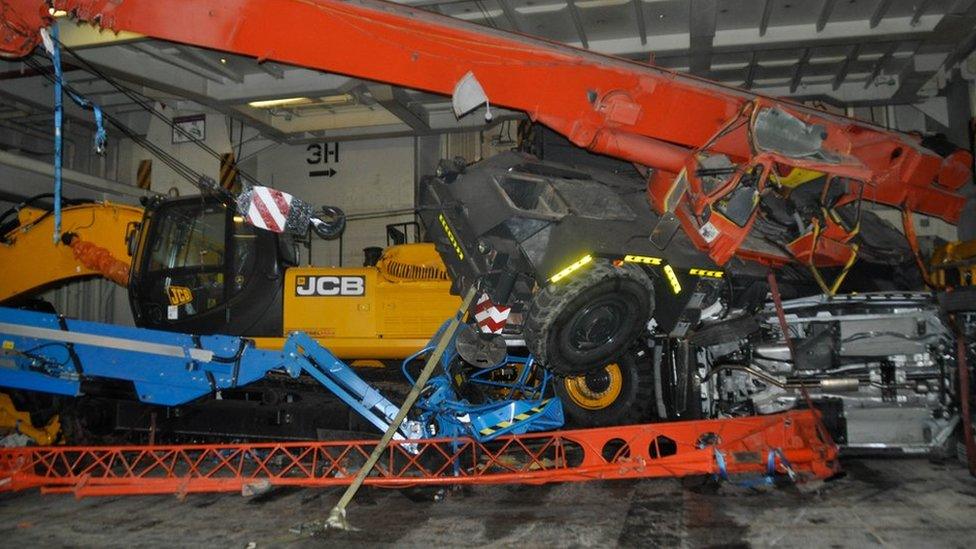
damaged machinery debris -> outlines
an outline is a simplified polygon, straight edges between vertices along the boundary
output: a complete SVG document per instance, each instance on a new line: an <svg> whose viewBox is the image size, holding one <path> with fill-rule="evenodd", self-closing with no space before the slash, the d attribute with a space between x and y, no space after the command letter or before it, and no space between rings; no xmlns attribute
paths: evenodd
<svg viewBox="0 0 976 549"><path fill-rule="evenodd" d="M220 335L194 336L65 319L56 315L0 307L0 340L2 344L0 386L70 396L81 395L82 384L89 379L114 379L132 382L138 399L146 403L174 406L203 396L255 382L274 370L285 371L294 378L306 373L377 428L388 429L398 408L345 364L303 332L291 333L281 351L259 350L247 339ZM455 334L436 333L434 342L444 335L449 339L446 350L438 359L442 371L425 384L414 417L397 426L396 438L412 440L442 436L466 436L483 442L505 434L559 428L563 422L560 400L545 397L550 375L532 368L531 359L504 356L499 363L478 366L481 376L471 374L471 366L457 355ZM510 385L491 381L490 373L501 368L519 367L527 373ZM482 393L483 399L473 404L457 394L465 383L491 386L496 391ZM430 346L411 358L431 352Z"/></svg>
<svg viewBox="0 0 976 549"><path fill-rule="evenodd" d="M457 333L438 333L433 340L447 342L446 352L434 357L441 371L424 385L412 415L397 426L396 407L334 356L303 333L292 333L281 352L254 349L247 340L226 336L194 336L68 320L50 314L0 308L0 338L3 350L0 386L76 396L84 379L104 377L132 381L141 400L171 405L259 379L273 369L283 369L293 376L308 374L378 428L395 430L393 446L377 450L377 442L294 443L129 447L31 447L0 450L0 490L40 487L53 491L68 490L78 495L177 493L238 490L257 481L278 485L326 486L348 484L370 452L382 458L366 483L393 487L414 484L446 484L561 481L711 474L727 479L729 474L751 473L788 476L792 480L824 479L836 471L836 448L814 411L796 411L762 417L597 429L528 436L513 436L563 425L560 399L546 397L549 372L533 367L532 360L506 356L500 364L472 366L458 355ZM522 369L516 384L493 383L490 375L463 377L473 368L486 375L503 366ZM465 383L486 388L483 401L474 404L458 396Z"/></svg>
<svg viewBox="0 0 976 549"><path fill-rule="evenodd" d="M64 233L61 244L49 242L53 218L42 194L13 207L0 217L0 263L12 264L44 263L45 269L7 269L0 272L0 305L53 312L53 306L37 299L41 291L67 281L100 275L125 287L137 326L158 330L205 335L217 333L251 338L259 349L282 349L289 333L301 329L336 356L357 366L356 359L386 360L391 366L422 348L446 318L457 309L458 297L450 295L446 272L432 245L420 243L392 245L370 264L359 267L298 266L295 236L264 230L249 223L237 201L223 201L213 196L150 199L140 208L109 203L70 201L62 211ZM61 442L87 443L112 433L130 436L152 432L156 441L239 439L314 440L321 429L361 429L359 418L310 380L276 372L257 383L223 391L219 400L210 397L163 408L141 403L126 384L88 381L82 401L15 394L20 404L42 415L61 412L67 425ZM363 375L396 398L403 385L395 367L371 369Z"/></svg>
<svg viewBox="0 0 976 549"><path fill-rule="evenodd" d="M939 453L956 432L961 416L961 387L956 375L959 368L954 331L935 298L930 293L900 293L810 297L785 301L782 305L788 337L784 336L774 306L768 306L757 315L707 323L689 339L700 367L707 416L768 414L805 405L799 393L806 390L838 445L843 445L846 453L864 452Z"/></svg>
<svg viewBox="0 0 976 549"><path fill-rule="evenodd" d="M370 483L382 484L574 480L730 472L807 473L822 479L836 470L834 438L850 447L918 451L941 447L960 422L969 426L966 327L956 329L931 297L889 291L914 288L928 278L912 221L915 212L957 223L966 200L960 189L972 180L970 153L859 121L661 69L453 20L420 10L373 0L179 0L180 24L160 20L158 4L145 0L1 0L0 55L28 56L52 21L49 7L98 27L449 95L459 117L490 103L520 111L580 148L618 161L614 166L563 162L524 151L504 153L474 165L448 161L420 185L420 215L447 269L455 295L478 293L474 326L458 334L408 422ZM390 424L389 403L308 335L292 334L281 352L255 350L245 339L226 336L187 336L65 321L51 316L3 309L8 386L76 395L84 376L149 376L131 379L141 401L180 402L259 379L274 369L309 374L378 426ZM236 490L260 477L278 484L344 484L376 443L275 443L171 448L25 449L1 453L0 467L14 487L46 486L81 494ZM586 420L607 428L548 434L516 435L560 426L563 415L583 419L587 396L598 402L627 376L626 406L636 406L642 378L652 377L656 418L697 421L621 427L622 410ZM297 224L264 215L253 203L257 188L235 205L251 223L277 233ZM156 350L150 369L120 371L119 355ZM863 205L866 201L901 210L902 232ZM297 225L333 235L341 223L313 220L299 208ZM886 274L863 280L857 270ZM83 353L105 354L89 364ZM836 296L841 291L884 292ZM776 307L763 308L771 291Z"/></svg>

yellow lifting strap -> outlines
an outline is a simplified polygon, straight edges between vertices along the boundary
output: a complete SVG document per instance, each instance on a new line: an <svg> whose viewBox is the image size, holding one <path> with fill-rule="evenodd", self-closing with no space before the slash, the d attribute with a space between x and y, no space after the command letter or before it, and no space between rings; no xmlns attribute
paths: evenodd
<svg viewBox="0 0 976 549"><path fill-rule="evenodd" d="M346 520L346 508L383 453L427 383L451 340L464 319L477 291L473 284L467 292L456 315L451 319L441 336L416 381L384 435L374 448L363 467L359 470L353 482L346 490L324 523L314 521L305 525L315 530L322 530L326 528L349 530L353 529Z"/></svg>
<svg viewBox="0 0 976 549"><path fill-rule="evenodd" d="M850 245L851 255L845 265L832 284L828 286L823 277L814 263L814 259L816 248L821 232L819 219L814 218L813 221L813 241L810 254L807 265L813 275L816 282L823 292L832 297L836 294L858 257L859 246L855 243ZM851 233L853 235L859 231L860 225L858 224Z"/></svg>

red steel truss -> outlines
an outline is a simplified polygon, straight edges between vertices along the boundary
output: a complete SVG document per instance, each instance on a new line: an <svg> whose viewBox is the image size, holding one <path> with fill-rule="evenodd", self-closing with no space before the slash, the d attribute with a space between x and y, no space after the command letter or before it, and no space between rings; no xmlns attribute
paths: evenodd
<svg viewBox="0 0 976 549"><path fill-rule="evenodd" d="M536 483L719 474L766 474L771 455L777 472L802 480L827 478L837 472L837 448L822 428L817 413L805 410L758 417L693 421L579 430L506 437L482 445L469 439L440 439L411 443L393 442L364 483L384 487L405 487L410 485ZM68 447L0 448L0 492L38 487L45 493L74 493L77 497L92 496L242 491L248 485L317 487L348 485L375 446L376 441L334 441L162 446Z"/></svg>

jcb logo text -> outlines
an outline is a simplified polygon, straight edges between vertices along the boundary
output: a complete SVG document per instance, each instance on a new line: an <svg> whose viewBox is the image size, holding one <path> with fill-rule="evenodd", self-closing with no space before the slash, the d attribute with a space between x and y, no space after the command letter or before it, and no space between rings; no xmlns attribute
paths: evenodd
<svg viewBox="0 0 976 549"><path fill-rule="evenodd" d="M365 294L365 278L361 276L297 276L296 282L295 296L361 296Z"/></svg>

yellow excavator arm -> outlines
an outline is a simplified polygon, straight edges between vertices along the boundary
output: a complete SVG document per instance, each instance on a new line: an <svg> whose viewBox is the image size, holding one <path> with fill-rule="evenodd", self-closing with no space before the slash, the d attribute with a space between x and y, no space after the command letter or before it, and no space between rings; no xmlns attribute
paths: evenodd
<svg viewBox="0 0 976 549"><path fill-rule="evenodd" d="M0 244L0 285L0 303L40 291L55 284L73 279L94 276L103 276L123 285L127 283L129 259L125 237L142 221L143 212L141 208L103 202L97 202L66 207L62 212L63 241L56 244L52 241L54 218L48 211L30 207L22 208L18 213L17 226L3 234Z"/></svg>
<svg viewBox="0 0 976 549"><path fill-rule="evenodd" d="M18 410L9 395L5 393L0 393L0 434L14 432L30 437L36 444L42 446L51 445L58 441L61 430L60 417L56 415L50 418L45 426L39 427L33 425L30 412Z"/></svg>

